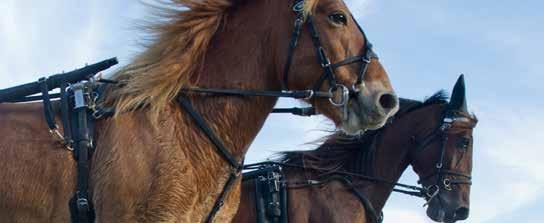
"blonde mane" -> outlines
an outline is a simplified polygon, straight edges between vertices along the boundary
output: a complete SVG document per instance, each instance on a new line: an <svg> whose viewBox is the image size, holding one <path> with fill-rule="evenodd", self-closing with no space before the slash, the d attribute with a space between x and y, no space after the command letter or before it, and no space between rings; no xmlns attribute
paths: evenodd
<svg viewBox="0 0 544 223"><path fill-rule="evenodd" d="M152 6L159 10L160 21L144 27L156 37L144 51L129 64L113 75L113 79L117 80L121 83L118 88L111 89L106 98L104 103L113 105L118 113L136 110L140 108L147 107L151 109L151 113L156 115L175 98L183 87L194 85L197 78L210 42L218 29L226 14L228 9L233 5L232 0L160 0L161 6ZM307 14L313 10L319 0L306 0L305 10Z"/></svg>

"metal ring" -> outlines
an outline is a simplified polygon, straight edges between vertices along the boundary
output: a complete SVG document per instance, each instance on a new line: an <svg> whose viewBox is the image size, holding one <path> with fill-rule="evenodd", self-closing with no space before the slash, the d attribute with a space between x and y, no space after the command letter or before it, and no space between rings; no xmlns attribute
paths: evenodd
<svg viewBox="0 0 544 223"><path fill-rule="evenodd" d="M447 178L446 178L443 180L444 188L445 189L449 191L453 190L452 189L451 184L451 180Z"/></svg>
<svg viewBox="0 0 544 223"><path fill-rule="evenodd" d="M329 93L331 96L331 98L329 98L329 102L333 105L337 107L340 107L346 105L349 99L349 89L344 85L340 84L336 84L335 86L329 89ZM340 102L335 102L334 99L334 92L339 89L343 90L342 91L342 98Z"/></svg>
<svg viewBox="0 0 544 223"><path fill-rule="evenodd" d="M308 100L312 98L313 98L315 92L312 90L307 90L308 93L309 91L309 95L306 97L302 99L304 100Z"/></svg>
<svg viewBox="0 0 544 223"><path fill-rule="evenodd" d="M355 84L357 83L352 84L352 86L351 86L353 91L356 93L359 93L360 92L359 88L354 87L357 85L363 86L361 87L365 88L366 86L366 85L364 81L359 84Z"/></svg>
<svg viewBox="0 0 544 223"><path fill-rule="evenodd" d="M296 12L300 12L304 10L304 1L300 1L296 3L293 7L293 11Z"/></svg>

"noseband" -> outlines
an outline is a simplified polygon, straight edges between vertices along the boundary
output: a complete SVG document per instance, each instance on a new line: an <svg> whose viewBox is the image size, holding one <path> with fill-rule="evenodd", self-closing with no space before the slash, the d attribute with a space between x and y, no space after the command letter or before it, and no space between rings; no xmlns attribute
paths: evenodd
<svg viewBox="0 0 544 223"><path fill-rule="evenodd" d="M333 64L327 56L321 42L318 32L311 15L304 15L304 0L296 0L293 9L296 14L295 24L290 43L286 62L284 67L282 87L282 91L289 91L288 85L289 79L289 73L293 58L294 52L298 44L298 41L303 25L306 24L310 32L313 44L317 54L318 62L323 70L323 73L314 85L310 92L319 92L324 82L328 80L329 88L328 92L331 97L329 99L330 103L337 107L341 107L346 105L350 95L352 95L359 92L358 86L363 84L365 74L372 59L378 59L377 54L372 50L372 45L368 40L364 31L354 18L351 14L351 16L354 22L363 36L366 42L363 55L349 57ZM351 89L342 84L337 83L336 78L335 70L340 67L354 63L361 63L356 82L351 87ZM335 91L340 91L342 97L337 101L333 98Z"/></svg>
<svg viewBox="0 0 544 223"><path fill-rule="evenodd" d="M437 176L435 184L430 185L425 188L427 201L426 205L430 203L432 199L438 196L441 190L451 191L453 190L452 186L462 184L472 185L471 175L454 170L444 168L444 159L446 151L446 147L448 140L448 136L447 131L451 128L453 123L457 119L450 113L446 112L442 120L442 125L430 135L424 139L422 143L418 147L418 152L421 152L435 140L440 138L441 142L441 149L435 168L436 170L430 174L422 177L418 180L418 184L423 184L424 181L432 177ZM453 179L447 176L461 177L466 179Z"/></svg>

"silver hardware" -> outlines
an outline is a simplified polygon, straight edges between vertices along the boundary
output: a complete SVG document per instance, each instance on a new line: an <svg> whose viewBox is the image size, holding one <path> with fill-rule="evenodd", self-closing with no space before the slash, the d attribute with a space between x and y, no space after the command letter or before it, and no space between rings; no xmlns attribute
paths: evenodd
<svg viewBox="0 0 544 223"><path fill-rule="evenodd" d="M310 185L316 185L320 184L320 181L314 180L309 180L306 182Z"/></svg>
<svg viewBox="0 0 544 223"><path fill-rule="evenodd" d="M349 99L349 89L344 85L340 84L336 84L335 86L329 89L329 94L332 96L329 100L331 104L337 107L340 107L346 105ZM338 102L334 101L334 92L339 89L341 89L342 93L341 101Z"/></svg>
<svg viewBox="0 0 544 223"><path fill-rule="evenodd" d="M359 84L355 84L355 83L351 86L353 91L356 93L359 93L360 92L360 88L357 88L356 85L363 87L361 88L366 88L366 85L364 81Z"/></svg>
<svg viewBox="0 0 544 223"><path fill-rule="evenodd" d="M449 123L447 124L452 123L455 121L455 118L447 117L445 117L443 121L445 123Z"/></svg>
<svg viewBox="0 0 544 223"><path fill-rule="evenodd" d="M304 8L304 1L300 1L293 6L293 11L296 12L302 12Z"/></svg>
<svg viewBox="0 0 544 223"><path fill-rule="evenodd" d="M431 201L439 194L440 188L438 185L432 185L426 188L427 191L426 194L429 198L425 204L422 206L425 207L430 204ZM432 187L437 189L432 192L431 194L430 192Z"/></svg>
<svg viewBox="0 0 544 223"><path fill-rule="evenodd" d="M445 189L449 191L453 190L452 189L451 184L451 180L447 178L446 178L443 180L444 188Z"/></svg>
<svg viewBox="0 0 544 223"><path fill-rule="evenodd" d="M74 150L67 141L66 143L64 137L59 130L58 126L57 125L54 129L50 129L49 132L56 138L63 143L64 143L67 150L72 151Z"/></svg>
<svg viewBox="0 0 544 223"><path fill-rule="evenodd" d="M314 95L314 91L312 90L306 90L310 93L309 94L306 98L302 98L305 100L308 100L312 98Z"/></svg>
<svg viewBox="0 0 544 223"><path fill-rule="evenodd" d="M74 93L74 108L76 109L84 107L87 107L87 103L86 103L84 90L85 86L82 82L75 84L72 87L72 89Z"/></svg>
<svg viewBox="0 0 544 223"><path fill-rule="evenodd" d="M88 200L84 198L81 198L77 199L77 201L78 207L83 208L87 208L89 205Z"/></svg>

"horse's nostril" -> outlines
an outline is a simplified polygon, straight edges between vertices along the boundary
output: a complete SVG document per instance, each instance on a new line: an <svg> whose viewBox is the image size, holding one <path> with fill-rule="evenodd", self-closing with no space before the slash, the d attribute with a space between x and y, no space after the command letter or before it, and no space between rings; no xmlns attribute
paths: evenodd
<svg viewBox="0 0 544 223"><path fill-rule="evenodd" d="M381 95L379 99L379 104L380 104L382 108L389 110L394 108L397 106L398 100L396 95L388 93L384 93L386 94Z"/></svg>
<svg viewBox="0 0 544 223"><path fill-rule="evenodd" d="M469 208L463 207L458 208L455 212L455 220L464 220L468 218L469 212Z"/></svg>

